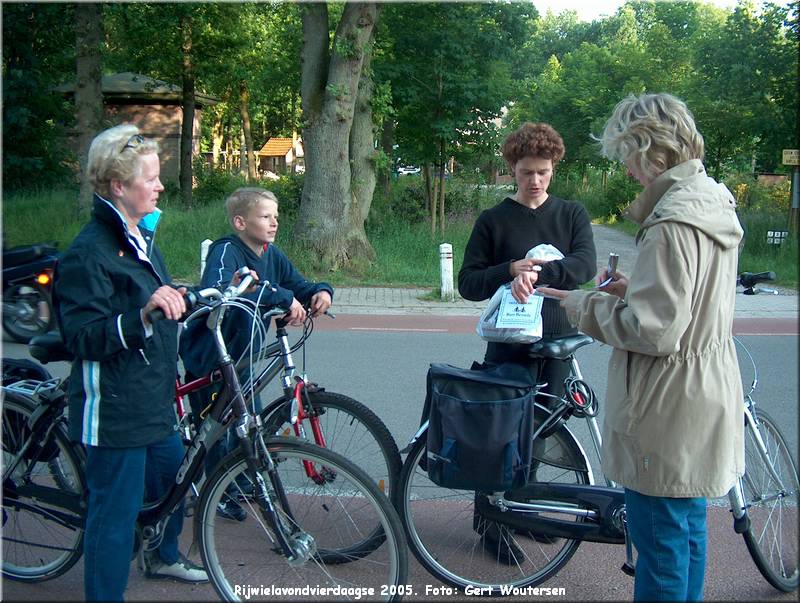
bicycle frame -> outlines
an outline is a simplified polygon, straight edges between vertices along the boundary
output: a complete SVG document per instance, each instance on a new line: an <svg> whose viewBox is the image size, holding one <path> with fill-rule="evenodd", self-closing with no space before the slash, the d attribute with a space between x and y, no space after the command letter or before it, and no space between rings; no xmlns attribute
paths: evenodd
<svg viewBox="0 0 800 603"><path fill-rule="evenodd" d="M739 338L734 336L733 339L736 345L745 353L753 367L754 372L749 391L744 396L745 427L750 430L759 453L762 458L771 478L780 486L780 493L776 497L787 497L787 490L780 476L775 470L774 465L759 430L755 411L756 405L753 395L758 383L758 370L754 359L745 345ZM736 533L743 533L749 528L749 520L747 516L747 506L744 500L743 487L743 482L752 479L745 473L729 491L728 496L732 513L734 517L734 529Z"/></svg>
<svg viewBox="0 0 800 603"><path fill-rule="evenodd" d="M266 346L260 355L274 358L258 374L247 389L252 397L259 393L282 372L281 382L285 397L293 399L289 418L294 432L298 438L308 439L303 423L306 418L310 422L314 444L327 448L318 415L307 413L304 401L304 394L307 383L304 377L296 377L296 369L285 325L279 320L276 325L276 341ZM177 379L175 400L179 415L179 419L183 417L183 396L197 391L221 379L215 372L182 385ZM308 461L303 461L307 475L317 483L322 483L325 479L324 474L320 472ZM246 363L240 362L239 368Z"/></svg>
<svg viewBox="0 0 800 603"><path fill-rule="evenodd" d="M198 431L192 440L176 475L175 484L160 500L144 505L137 518L137 524L141 529L147 548L154 548L160 543L163 527L171 513L176 510L194 482L203 472L205 456L212 445L224 436L231 422L236 420L235 429L241 448L245 455L249 473L255 487L256 500L264 511L265 517L284 555L289 559L296 559L302 551L291 546L278 517L269 491L257 468L256 448L260 458L266 459L266 469L275 493L288 513L289 506L274 464L261 434L259 417L250 413L247 407L235 366L227 350L220 328L225 308L224 302L241 294L249 285L252 278L245 277L237 287L230 287L224 295L214 288L199 291L199 296L224 301L211 312L206 324L214 335L220 361L218 369L223 387L212 403ZM213 379L212 374L176 388L176 398L209 384ZM270 365L276 373L278 359ZM196 311L189 319L198 316Z"/></svg>

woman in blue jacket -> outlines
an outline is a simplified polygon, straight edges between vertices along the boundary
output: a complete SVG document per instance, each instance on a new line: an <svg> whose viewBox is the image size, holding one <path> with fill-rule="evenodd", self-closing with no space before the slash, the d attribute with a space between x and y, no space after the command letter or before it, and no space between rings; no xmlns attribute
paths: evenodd
<svg viewBox="0 0 800 603"><path fill-rule="evenodd" d="M134 125L122 125L104 131L91 142L86 170L95 191L92 216L60 260L55 275L55 304L64 343L75 355L70 378L69 419L70 437L85 444L88 509L84 538L85 594L87 601L121 601L126 587L133 546L135 522L146 492L149 498L159 497L174 478L184 454L173 406L177 356L177 322L186 309L181 290L171 287L166 267L154 239L158 213L156 203L162 187L157 142L145 139ZM147 577L207 582L207 573L178 552L178 540L183 520L183 509L178 509L169 520L158 552L148 560ZM147 314L158 307L168 320L151 323Z"/></svg>

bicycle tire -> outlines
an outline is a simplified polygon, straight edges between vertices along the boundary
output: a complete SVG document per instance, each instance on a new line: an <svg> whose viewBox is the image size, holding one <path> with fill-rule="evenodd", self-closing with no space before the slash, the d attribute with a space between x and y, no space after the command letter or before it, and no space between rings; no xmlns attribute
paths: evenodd
<svg viewBox="0 0 800 603"><path fill-rule="evenodd" d="M343 594L352 600L357 590L361 598L395 600L404 593L408 569L408 557L401 523L391 503L364 472L341 455L294 438L275 437L266 440L269 453L275 464L291 509L284 508L275 496L273 503L284 526L294 525L313 538L315 552L302 562L289 561L279 549L264 512L252 497L241 500L248 516L242 522L221 518L217 513L217 506L223 500L230 485L242 483L236 477L244 476L251 483L243 453L238 449L224 458L203 488L195 520L195 530L204 564L215 590L223 600L271 598L287 599L294 595L315 599L337 598ZM335 471L336 478L319 485L306 476L302 461L308 461ZM347 553L363 547L363 533L372 531L375 524L380 525L383 536L381 545L366 552ZM266 458L259 460L259 471L271 491L271 482L266 470ZM241 585L256 586L256 592L242 592ZM331 589L324 592L313 588ZM338 557L332 564L330 557Z"/></svg>
<svg viewBox="0 0 800 603"><path fill-rule="evenodd" d="M581 542L570 539L558 539L549 543L539 541L530 534L521 534L500 526L504 547L517 546L519 554L510 565L502 561L499 547L489 546L479 533L487 529L489 524L475 513L476 492L443 488L433 483L420 463L426 453L426 440L423 435L412 447L404 463L398 488L397 505L409 545L416 558L432 575L447 584L463 590L468 586L486 589L481 593L495 595L506 594L506 590L537 585L554 575L574 554ZM558 462L543 460L537 464L536 480L546 482L587 484L591 481L583 454L571 433L563 427L545 439L545 448L539 451L542 459L562 459ZM509 498L521 500L510 492Z"/></svg>
<svg viewBox="0 0 800 603"><path fill-rule="evenodd" d="M57 425L50 433L47 441L29 447L27 453L21 454L23 444L32 434L26 422L36 408L36 402L30 398L3 388L3 454L2 575L10 579L25 582L37 582L55 578L65 573L79 560L83 552L83 515L86 507L79 504L86 490L83 456L74 446L61 426ZM16 460L20 461L16 468L10 471ZM63 498L64 506L59 503L59 497ZM63 497L71 494L71 501Z"/></svg>
<svg viewBox="0 0 800 603"><path fill-rule="evenodd" d="M387 427L373 411L357 400L341 394L321 390L308 392L312 409L320 418L326 447L350 460L372 477L380 489L390 498L399 478L402 461L395 441ZM282 396L270 403L260 415L267 434L290 436L295 435L289 420L289 412L292 400ZM310 442L312 430L307 420L304 428Z"/></svg>
<svg viewBox="0 0 800 603"><path fill-rule="evenodd" d="M795 462L776 423L767 413L759 409L755 411L759 425L759 429L772 465L782 482L783 491L771 476L754 438L754 434L746 425L745 430L745 474L742 479L744 498L750 525L742 535L752 558L763 577L778 590L790 592L798 588L798 543L800 539L798 532L798 493L800 489Z"/></svg>

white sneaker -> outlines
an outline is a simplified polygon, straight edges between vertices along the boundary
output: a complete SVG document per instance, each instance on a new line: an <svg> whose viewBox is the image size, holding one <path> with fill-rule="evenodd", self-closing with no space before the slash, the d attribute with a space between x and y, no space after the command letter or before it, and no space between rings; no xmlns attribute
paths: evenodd
<svg viewBox="0 0 800 603"><path fill-rule="evenodd" d="M208 582L208 577L206 571L201 567L195 564L184 556L180 555L179 560L171 565L167 565L159 560L154 560L150 566L146 569L145 576L151 579L172 579L189 583L199 583Z"/></svg>

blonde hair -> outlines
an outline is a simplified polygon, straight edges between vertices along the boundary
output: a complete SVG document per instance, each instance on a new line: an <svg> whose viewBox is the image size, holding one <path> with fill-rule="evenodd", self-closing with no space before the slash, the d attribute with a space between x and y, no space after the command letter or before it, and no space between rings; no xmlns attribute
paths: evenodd
<svg viewBox="0 0 800 603"><path fill-rule="evenodd" d="M672 95L665 93L646 93L639 96L630 95L618 103L606 124L600 141L603 155L611 159L622 161L632 161L640 172L652 180L670 168L692 159L704 159L704 141L697 129L693 116L684 102Z"/></svg>
<svg viewBox="0 0 800 603"><path fill-rule="evenodd" d="M234 226L233 221L236 215L244 216L254 207L259 203L263 201L273 201L277 206L278 200L275 194L265 189L257 187L243 187L235 190L226 200L225 205L228 219L232 227Z"/></svg>
<svg viewBox="0 0 800 603"><path fill-rule="evenodd" d="M128 183L141 174L141 156L159 152L159 146L156 141L142 137L137 126L130 124L124 124L107 129L96 136L90 145L87 162L87 175L95 191L106 198L110 192L110 184L113 179Z"/></svg>

